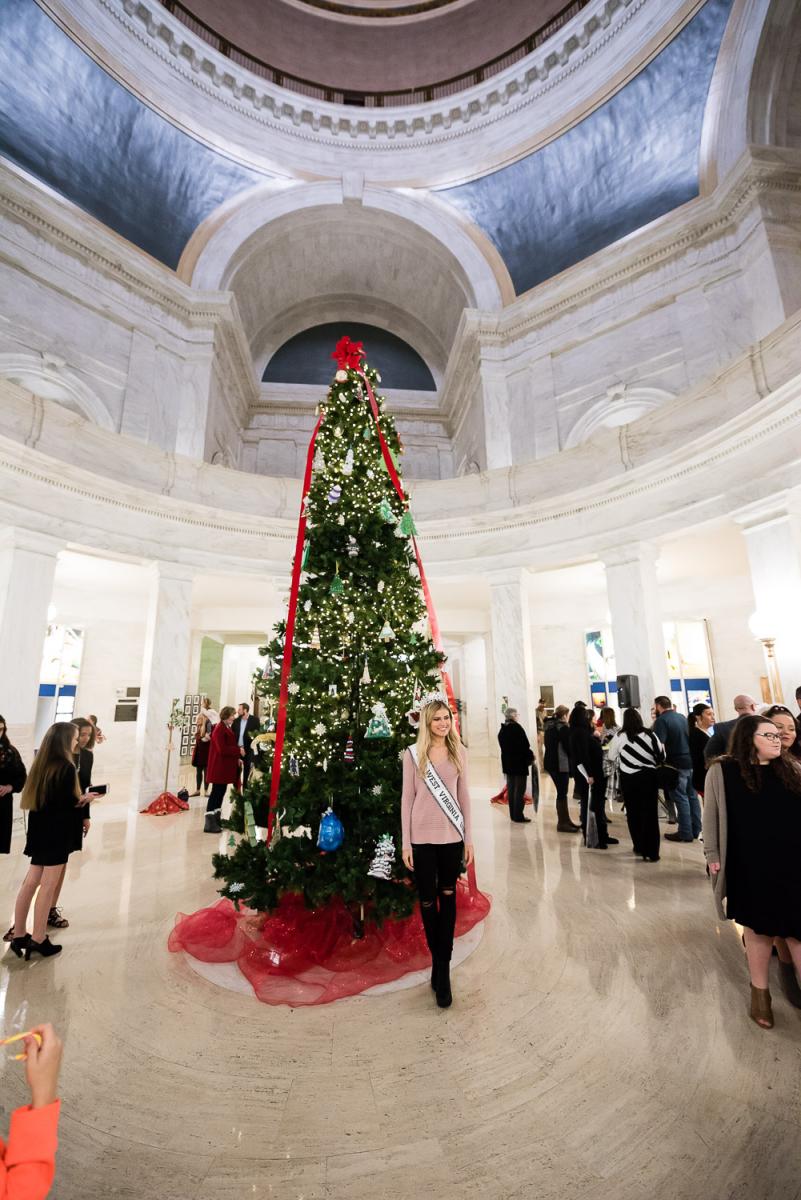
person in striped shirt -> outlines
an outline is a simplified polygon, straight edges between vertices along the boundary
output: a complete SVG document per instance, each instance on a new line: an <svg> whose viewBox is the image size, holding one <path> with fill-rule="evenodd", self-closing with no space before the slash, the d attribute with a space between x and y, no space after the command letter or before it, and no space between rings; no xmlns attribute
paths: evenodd
<svg viewBox="0 0 801 1200"><path fill-rule="evenodd" d="M654 732L645 729L641 715L636 708L628 708L624 713L621 732L615 737L607 752L609 759L617 765L626 811L626 817L634 851L646 861L655 862L659 860L660 838L658 818L658 780L657 769L665 762L665 748Z"/></svg>

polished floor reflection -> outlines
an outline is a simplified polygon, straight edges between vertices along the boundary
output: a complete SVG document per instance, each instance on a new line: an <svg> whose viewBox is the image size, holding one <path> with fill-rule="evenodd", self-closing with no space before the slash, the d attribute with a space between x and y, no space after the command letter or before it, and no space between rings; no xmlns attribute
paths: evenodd
<svg viewBox="0 0 801 1200"><path fill-rule="evenodd" d="M62 904L71 920L61 957L26 965L6 954L0 979L2 1006L7 1022L26 1000L32 1019L52 1019L66 1038L56 1200L246 1200L352 1200L433 1195L440 1200L662 1200L792 1200L801 1196L801 1013L787 1006L773 978L776 1028L766 1034L747 1020L747 980L737 932L717 925L699 846L665 845L658 865L633 859L620 815L613 826L622 844L605 852L581 850L577 838L556 834L551 793L535 823L518 827L488 804L489 788L475 793L479 882L495 899L480 947L454 974L455 1006L440 1012L427 987L305 1010L270 1008L204 981L165 947L173 916L216 899L200 809L168 818L145 818L114 804L98 805L87 849L72 859ZM25 866L17 833L12 856L0 864L8 911ZM4 1116L26 1098L20 1067L6 1062L2 1089Z"/></svg>

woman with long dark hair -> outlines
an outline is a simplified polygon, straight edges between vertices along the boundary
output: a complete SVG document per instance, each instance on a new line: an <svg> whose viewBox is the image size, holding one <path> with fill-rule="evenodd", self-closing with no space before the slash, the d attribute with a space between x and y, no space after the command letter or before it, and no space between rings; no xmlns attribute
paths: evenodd
<svg viewBox="0 0 801 1200"><path fill-rule="evenodd" d="M639 710L630 707L624 711L622 728L608 749L608 756L617 766L625 805L627 822L634 852L646 861L655 862L659 860L660 838L658 815L658 793L659 787L657 771L664 761L665 754L663 745L655 733L645 729Z"/></svg>
<svg viewBox="0 0 801 1200"><path fill-rule="evenodd" d="M403 760L403 787L401 805L403 863L413 873L420 900L421 916L428 946L432 956L431 984L439 1007L448 1007L452 1002L450 971L456 916L456 883L462 869L473 861L473 850L466 754L454 726L451 712L444 696L438 693L423 699L416 745L405 752Z"/></svg>
<svg viewBox="0 0 801 1200"><path fill-rule="evenodd" d="M62 869L75 846L76 813L81 797L75 762L79 737L76 725L61 721L48 728L33 763L21 796L21 807L28 812L28 828L25 852L32 860L16 899L14 936L10 944L15 955L29 959L34 952L46 957L59 953L63 947L51 944L47 932L47 922ZM32 937L27 931L27 921L30 905L37 890Z"/></svg>
<svg viewBox="0 0 801 1200"><path fill-rule="evenodd" d="M11 743L7 735L7 725L4 717L0 716L0 854L10 854L13 816L13 793L22 791L26 780L26 769L19 753Z"/></svg>
<svg viewBox="0 0 801 1200"><path fill-rule="evenodd" d="M784 937L797 972L801 969L801 770L794 759L783 752L777 727L763 716L747 715L739 718L732 732L728 754L712 764L707 774L704 808L704 848L719 915L744 926L744 937L751 984L751 1017L761 1028L772 1029L774 1022L768 980L769 968L774 938Z"/></svg>
<svg viewBox="0 0 801 1200"><path fill-rule="evenodd" d="M580 830L581 826L573 822L569 812L568 801L568 791L570 775L570 740L568 724L569 709L564 705L559 705L555 710L552 719L546 723L544 743L544 766L553 781L556 791L557 831L574 833Z"/></svg>
<svg viewBox="0 0 801 1200"><path fill-rule="evenodd" d="M584 705L576 704L568 720L571 764L573 772L575 793L580 800L580 819L586 845L589 814L594 814L598 837L597 848L606 849L609 844L618 844L618 839L609 836L604 808L606 782L604 777L603 758L600 741L593 731L591 724L591 716Z"/></svg>

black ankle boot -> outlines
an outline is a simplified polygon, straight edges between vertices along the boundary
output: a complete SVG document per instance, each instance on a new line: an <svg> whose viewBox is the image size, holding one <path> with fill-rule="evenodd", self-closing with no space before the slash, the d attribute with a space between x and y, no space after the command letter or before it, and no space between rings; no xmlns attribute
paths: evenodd
<svg viewBox="0 0 801 1200"><path fill-rule="evenodd" d="M25 949L25 960L29 961L33 953L37 953L44 957L48 957L56 955L62 951L62 946L51 943L47 935L42 942L37 942L30 938Z"/></svg>
<svg viewBox="0 0 801 1200"><path fill-rule="evenodd" d="M27 933L20 938L12 937L9 941L10 947L15 955L19 958L22 958L24 953L31 942L30 934Z"/></svg>
<svg viewBox="0 0 801 1200"><path fill-rule="evenodd" d="M446 961L438 964L436 987L436 997L437 1005L441 1008L446 1008L452 1005L452 996L449 971L450 963Z"/></svg>
<svg viewBox="0 0 801 1200"><path fill-rule="evenodd" d="M204 829L204 833L219 834L222 832L221 821L221 815L219 811L212 813L207 813L205 817Z"/></svg>

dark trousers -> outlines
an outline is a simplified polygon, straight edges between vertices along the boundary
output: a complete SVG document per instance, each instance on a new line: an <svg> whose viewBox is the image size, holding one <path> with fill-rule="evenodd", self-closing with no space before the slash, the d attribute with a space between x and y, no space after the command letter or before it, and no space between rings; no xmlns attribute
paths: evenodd
<svg viewBox="0 0 801 1200"><path fill-rule="evenodd" d="M213 783L207 801L206 814L216 813L220 813L228 784L223 784Z"/></svg>
<svg viewBox="0 0 801 1200"><path fill-rule="evenodd" d="M517 822L521 821L524 814L525 792L528 775L516 775L506 774L506 780L508 804L510 820Z"/></svg>
<svg viewBox="0 0 801 1200"><path fill-rule="evenodd" d="M608 829L605 809L606 779L602 777L598 779L590 786L584 776L577 772L574 778L574 790L580 801L580 821L586 843L587 831L588 810L593 812L597 827L599 845L606 846L608 839Z"/></svg>
<svg viewBox="0 0 801 1200"><path fill-rule="evenodd" d="M464 843L460 841L455 843L421 844L412 844L415 882L420 900L422 920L428 945L434 961L450 962L452 952L456 914L456 882L461 871Z"/></svg>
<svg viewBox="0 0 801 1200"><path fill-rule="evenodd" d="M626 817L633 847L635 853L648 858L659 858L660 837L658 817L658 789L657 772L653 769L644 769L632 774L621 772L619 776L626 808Z"/></svg>
<svg viewBox="0 0 801 1200"><path fill-rule="evenodd" d="M556 800L557 822L560 826L571 824L568 806L568 800L569 772L561 772L551 771L549 774L556 788Z"/></svg>
<svg viewBox="0 0 801 1200"><path fill-rule="evenodd" d="M242 775L241 784L242 790L246 786L253 763L253 753L247 750L242 760Z"/></svg>
<svg viewBox="0 0 801 1200"><path fill-rule="evenodd" d="M204 785L205 773L206 768L203 766L198 766L195 768L196 772L196 790L199 792Z"/></svg>

